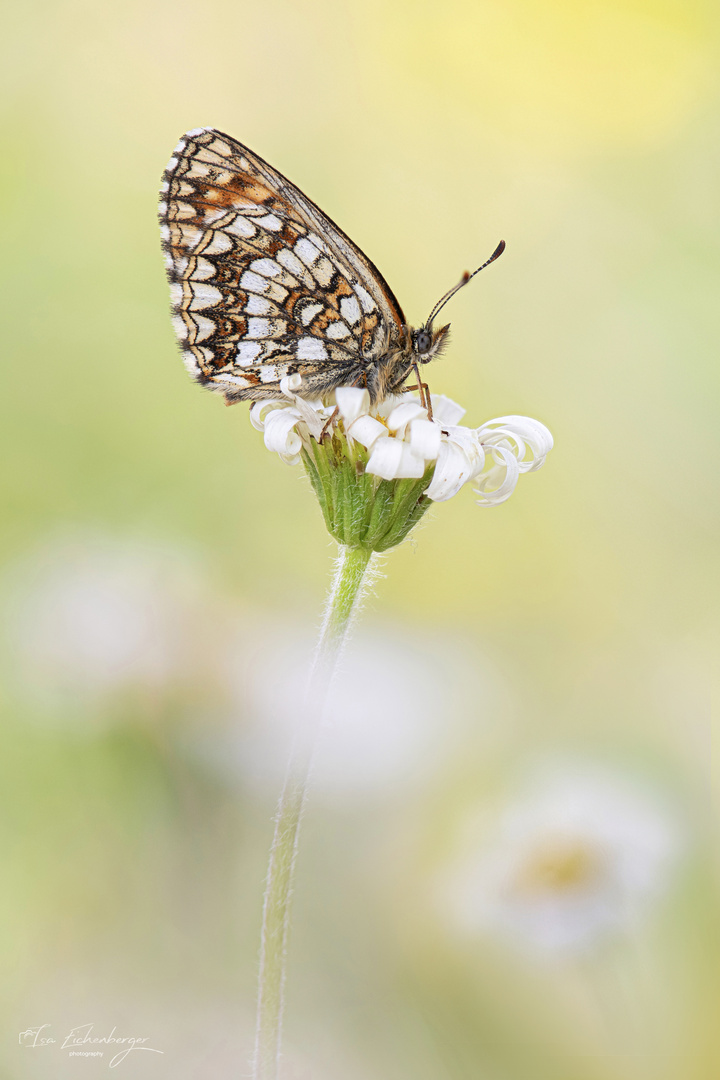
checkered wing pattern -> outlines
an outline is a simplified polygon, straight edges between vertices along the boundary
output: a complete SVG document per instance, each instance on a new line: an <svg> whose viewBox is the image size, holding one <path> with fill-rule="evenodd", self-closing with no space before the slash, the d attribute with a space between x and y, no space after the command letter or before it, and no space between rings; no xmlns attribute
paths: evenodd
<svg viewBox="0 0 720 1080"><path fill-rule="evenodd" d="M209 128L188 132L178 144L164 175L159 215L173 302L173 321L188 369L198 380L223 393L229 402L276 397L282 377L297 373L302 376L301 396L314 399L341 385L367 385L367 374L386 356L405 352L409 336L401 308L379 271L328 217L287 179L236 140Z"/></svg>

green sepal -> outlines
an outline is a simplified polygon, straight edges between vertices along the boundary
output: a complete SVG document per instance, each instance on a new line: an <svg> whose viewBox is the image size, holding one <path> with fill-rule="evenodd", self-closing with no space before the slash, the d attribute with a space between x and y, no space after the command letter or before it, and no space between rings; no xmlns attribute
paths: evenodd
<svg viewBox="0 0 720 1080"><path fill-rule="evenodd" d="M378 552L386 551L402 542L430 506L432 502L424 493L432 478L434 462L430 463L422 478L387 480L369 474L364 470L370 457L366 449L356 442L351 443L337 432L319 442L312 440L310 449L304 448L301 454L303 462L320 505L328 531L342 545Z"/></svg>

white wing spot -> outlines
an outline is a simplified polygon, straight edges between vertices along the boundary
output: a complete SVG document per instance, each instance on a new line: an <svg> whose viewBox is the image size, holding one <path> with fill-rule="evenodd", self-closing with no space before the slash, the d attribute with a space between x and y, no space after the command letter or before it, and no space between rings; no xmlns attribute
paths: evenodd
<svg viewBox="0 0 720 1080"><path fill-rule="evenodd" d="M334 269L331 262L324 255L313 265L312 272L314 277L323 288L329 288L334 274Z"/></svg>
<svg viewBox="0 0 720 1080"><path fill-rule="evenodd" d="M204 340L215 332L216 326L212 320L202 315L195 315L193 320L197 327L197 332L195 338L196 343Z"/></svg>
<svg viewBox="0 0 720 1080"><path fill-rule="evenodd" d="M247 378L229 374L218 374L213 377L213 381L224 382L230 383L242 387L247 387L253 385Z"/></svg>
<svg viewBox="0 0 720 1080"><path fill-rule="evenodd" d="M196 265L192 275L192 280L205 280L214 276L216 272L216 268L213 263L208 260L201 257L197 257Z"/></svg>
<svg viewBox="0 0 720 1080"><path fill-rule="evenodd" d="M254 342L242 341L237 345L237 361L240 366L247 366L252 365L256 358L262 351L262 346Z"/></svg>
<svg viewBox="0 0 720 1080"><path fill-rule="evenodd" d="M231 147L226 142L216 137L206 148L209 152L217 154L220 158L227 158L232 156Z"/></svg>
<svg viewBox="0 0 720 1080"><path fill-rule="evenodd" d="M187 328L183 318L179 315L175 315L170 318L178 338L183 342L187 337Z"/></svg>
<svg viewBox="0 0 720 1080"><path fill-rule="evenodd" d="M245 308L246 313L250 315L266 315L270 314L272 310L272 306L268 300L251 293L248 298Z"/></svg>
<svg viewBox="0 0 720 1080"><path fill-rule="evenodd" d="M218 208L209 208L204 211L203 218L204 225L209 225L220 220L222 218L227 214L227 209L223 207Z"/></svg>
<svg viewBox="0 0 720 1080"><path fill-rule="evenodd" d="M183 288L181 284L177 283L170 283L170 289L171 303L173 307L178 306L181 304L183 297Z"/></svg>
<svg viewBox="0 0 720 1080"><path fill-rule="evenodd" d="M259 374L261 383L268 383L277 381L279 376L278 367L274 364L266 364L261 366Z"/></svg>
<svg viewBox="0 0 720 1080"><path fill-rule="evenodd" d="M249 318L248 323L247 338L263 339L269 337L271 333L271 324L270 320L263 318Z"/></svg>
<svg viewBox="0 0 720 1080"><path fill-rule="evenodd" d="M341 299L340 304L341 312L344 318L351 326L358 322L361 316L360 307L356 298L354 297L345 297Z"/></svg>
<svg viewBox="0 0 720 1080"><path fill-rule="evenodd" d="M255 236L257 230L253 224L248 221L239 213L232 222L225 226L225 231L237 235L242 238L251 238Z"/></svg>
<svg viewBox="0 0 720 1080"><path fill-rule="evenodd" d="M324 360L328 358L327 352L322 342L318 338L307 336L299 339L296 353L298 360Z"/></svg>
<svg viewBox="0 0 720 1080"><path fill-rule="evenodd" d="M261 294L267 292L270 287L270 282L266 279L261 277L257 274L247 271L242 276L240 280L240 287L249 292L253 292Z"/></svg>
<svg viewBox="0 0 720 1080"><path fill-rule="evenodd" d="M191 168L184 174L188 177L194 178L207 176L210 172L210 165L196 159L192 163Z"/></svg>
<svg viewBox="0 0 720 1080"><path fill-rule="evenodd" d="M250 270L267 277L275 277L282 272L281 268L274 260L267 258L261 258L253 261L250 265Z"/></svg>
<svg viewBox="0 0 720 1080"><path fill-rule="evenodd" d="M327 337L333 340L341 340L349 336L350 331L343 321L337 321L330 324L325 331Z"/></svg>
<svg viewBox="0 0 720 1080"><path fill-rule="evenodd" d="M180 232L182 245L191 250L198 244L205 234L196 226L184 223L177 226Z"/></svg>
<svg viewBox="0 0 720 1080"><path fill-rule="evenodd" d="M358 283L353 284L354 290L359 297L363 308L366 313L371 313L377 308L374 301L366 289Z"/></svg>
<svg viewBox="0 0 720 1080"><path fill-rule="evenodd" d="M201 310L215 306L222 301L223 295L220 290L212 286L201 283L197 284L193 283L193 299L190 305L190 310Z"/></svg>
<svg viewBox="0 0 720 1080"><path fill-rule="evenodd" d="M202 250L204 254L219 255L233 248L232 240L221 231L216 231L210 244Z"/></svg>
<svg viewBox="0 0 720 1080"><path fill-rule="evenodd" d="M323 305L319 303L311 303L304 306L301 312L300 317L301 321L304 326L308 326L318 313L323 309Z"/></svg>
<svg viewBox="0 0 720 1080"><path fill-rule="evenodd" d="M275 254L276 261L282 265L287 270L296 276L300 277L304 271L303 265L297 257L287 248L283 248Z"/></svg>
<svg viewBox="0 0 720 1080"><path fill-rule="evenodd" d="M269 213L264 216L255 219L255 223L261 227L270 231L278 231L282 229L283 225L282 221L273 214Z"/></svg>
<svg viewBox="0 0 720 1080"><path fill-rule="evenodd" d="M310 267L320 254L318 248L305 237L299 239L295 245L295 251L300 259L306 266Z"/></svg>

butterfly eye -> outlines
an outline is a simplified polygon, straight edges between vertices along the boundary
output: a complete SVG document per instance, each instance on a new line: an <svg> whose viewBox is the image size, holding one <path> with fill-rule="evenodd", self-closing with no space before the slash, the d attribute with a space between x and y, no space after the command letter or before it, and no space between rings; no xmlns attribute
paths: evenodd
<svg viewBox="0 0 720 1080"><path fill-rule="evenodd" d="M418 353L421 354L428 352L430 350L432 343L432 338L430 334L427 330L423 329L418 332L416 339L416 348Z"/></svg>

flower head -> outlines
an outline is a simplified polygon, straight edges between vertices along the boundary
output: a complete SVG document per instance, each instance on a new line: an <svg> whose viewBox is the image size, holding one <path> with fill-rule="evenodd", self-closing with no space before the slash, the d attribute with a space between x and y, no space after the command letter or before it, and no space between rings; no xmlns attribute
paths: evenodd
<svg viewBox="0 0 720 1080"><path fill-rule="evenodd" d="M465 849L451 875L449 897L455 920L467 932L498 932L544 952L571 952L583 949L613 931L632 930L653 897L665 887L679 842L679 828L672 814L659 798L615 775L597 769L556 767L535 778L521 798L511 802L495 817L486 820L479 834L475 823L466 838Z"/></svg>
<svg viewBox="0 0 720 1080"><path fill-rule="evenodd" d="M432 396L432 420L416 395L390 396L372 407L368 390L348 387L336 389L333 400L309 402L296 395L301 376L295 375L282 379L283 398L254 403L250 412L251 424L264 433L265 445L289 464L304 463L322 507L328 529L341 543L384 551L402 541L432 502L447 501L469 482L475 480L478 505L492 506L504 502L513 492L521 473L540 469L553 443L551 433L539 422L526 417L510 416L489 421L475 430L458 424L466 410L446 396Z"/></svg>

